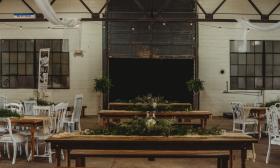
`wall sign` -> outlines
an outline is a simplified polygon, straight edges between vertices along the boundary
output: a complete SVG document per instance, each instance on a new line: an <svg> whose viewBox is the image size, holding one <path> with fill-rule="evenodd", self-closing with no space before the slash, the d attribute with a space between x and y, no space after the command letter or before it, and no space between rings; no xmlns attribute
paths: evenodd
<svg viewBox="0 0 280 168"><path fill-rule="evenodd" d="M39 95L43 95L42 96L46 95L47 90L48 86L48 81L49 63L49 59L50 49L48 48L44 49L40 49L39 58L39 65L38 82L38 91Z"/></svg>

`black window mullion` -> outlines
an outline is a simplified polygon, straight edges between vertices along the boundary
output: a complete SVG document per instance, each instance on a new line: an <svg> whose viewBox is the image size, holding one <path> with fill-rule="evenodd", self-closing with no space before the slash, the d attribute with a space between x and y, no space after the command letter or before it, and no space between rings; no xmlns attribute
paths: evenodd
<svg viewBox="0 0 280 168"><path fill-rule="evenodd" d="M265 51L265 41L262 41L262 46L263 44L262 49L262 78L263 80L262 89L264 89L266 85L265 84L265 79L266 75L265 74L266 70L266 66Z"/></svg>

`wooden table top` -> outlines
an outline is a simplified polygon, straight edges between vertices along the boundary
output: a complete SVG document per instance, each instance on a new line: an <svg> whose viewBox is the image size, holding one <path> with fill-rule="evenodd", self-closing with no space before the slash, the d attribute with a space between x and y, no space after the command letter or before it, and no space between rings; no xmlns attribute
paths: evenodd
<svg viewBox="0 0 280 168"><path fill-rule="evenodd" d="M228 141L226 142L232 141L230 142L237 141L235 142L242 141L243 141L255 143L258 141L256 139L244 134L240 133L226 133L222 135L196 135L174 136L126 136L104 135L81 135L73 133L63 133L61 134L57 134L47 139L48 142L55 141L60 141L64 142L69 141L93 141L114 142L121 142L119 141L126 142L183 142L181 141L187 142L185 141L192 142L203 142L208 141L223 142Z"/></svg>
<svg viewBox="0 0 280 168"><path fill-rule="evenodd" d="M212 114L211 112L207 111L173 111L172 112L168 111L166 112L156 112L155 115L158 116L211 116ZM141 116L146 116L146 112L136 111L118 110L101 110L98 114L101 116L136 116L134 115Z"/></svg>
<svg viewBox="0 0 280 168"><path fill-rule="evenodd" d="M35 116L37 117L29 116L25 116L23 117L18 117L20 118L14 117L15 118L10 118L11 122L11 123L15 124L28 125L39 125L43 124L44 120L45 120L49 117L43 117Z"/></svg>

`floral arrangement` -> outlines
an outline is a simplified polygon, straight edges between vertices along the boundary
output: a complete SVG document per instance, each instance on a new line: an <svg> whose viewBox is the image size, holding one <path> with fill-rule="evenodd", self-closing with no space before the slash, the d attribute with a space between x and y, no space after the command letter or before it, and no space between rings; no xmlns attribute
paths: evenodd
<svg viewBox="0 0 280 168"><path fill-rule="evenodd" d="M160 111L158 112L165 111L188 111L192 109L191 106L191 104L187 105L182 110L182 106L180 107L172 105L172 106L168 104L169 102L163 97L157 96L155 97L151 94L147 94L149 95L142 96L138 96L128 102L132 103L134 104L130 106L129 105L127 110L136 111L145 111L143 112L152 111Z"/></svg>
<svg viewBox="0 0 280 168"><path fill-rule="evenodd" d="M222 132L222 130L216 127L209 129L197 128L189 126L176 125L173 120L147 118L149 119L134 119L126 123L111 125L106 128L86 129L80 133L83 135L129 135L150 136L164 136L185 135L220 135Z"/></svg>

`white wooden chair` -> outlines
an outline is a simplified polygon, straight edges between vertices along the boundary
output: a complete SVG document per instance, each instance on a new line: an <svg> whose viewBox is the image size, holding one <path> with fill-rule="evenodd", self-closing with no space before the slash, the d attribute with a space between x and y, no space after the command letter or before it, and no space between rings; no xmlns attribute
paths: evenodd
<svg viewBox="0 0 280 168"><path fill-rule="evenodd" d="M34 115L34 114L33 111L34 113L33 106L37 106L37 102L34 100L29 100L27 101L23 101L24 109L24 115Z"/></svg>
<svg viewBox="0 0 280 168"><path fill-rule="evenodd" d="M0 127L5 128L7 131L7 133L2 135L0 135L0 143L4 143L5 146L6 144L7 155L8 153L8 158L10 158L9 148L9 144L12 144L13 146L13 155L12 164L15 164L17 153L17 148L19 147L21 148L22 146L20 145L25 145L25 153L27 158L28 156L28 142L26 138L22 135L17 133L13 133L12 131L11 120L8 118L0 118Z"/></svg>
<svg viewBox="0 0 280 168"><path fill-rule="evenodd" d="M8 109L21 115L24 115L24 108L22 104L20 103L7 103L5 107L7 108L5 109Z"/></svg>
<svg viewBox="0 0 280 168"><path fill-rule="evenodd" d="M271 151L271 145L279 145L280 147L280 139L279 128L279 124L278 122L280 118L279 117L278 110L276 106L274 105L269 108L266 113L266 117L268 130L268 141L269 141L267 154L266 159L266 164L270 163L269 162L269 159Z"/></svg>
<svg viewBox="0 0 280 168"><path fill-rule="evenodd" d="M62 124L67 126L68 133L69 132L76 130L75 126L77 123L78 129L80 132L81 130L80 118L82 109L83 101L83 96L81 95L76 95L75 98L74 103L74 107L71 118L65 118L63 122L64 123Z"/></svg>
<svg viewBox="0 0 280 168"><path fill-rule="evenodd" d="M248 118L248 116L245 112L244 109L244 105L242 103L238 102L232 102L231 105L232 105L233 121L233 131L237 131L241 132L245 134L257 134L258 132L258 120L254 118ZM248 125L253 125L254 127L254 131L247 131L246 129ZM239 128L237 127L238 125L239 127Z"/></svg>
<svg viewBox="0 0 280 168"><path fill-rule="evenodd" d="M46 143L45 140L52 135L53 130L55 129L54 124L52 117L53 117L52 114L53 114L51 110L52 110L52 106L33 106L33 113L35 114L33 115L50 117L50 121L45 123L44 122L44 127L40 129L38 129L35 135L36 141L36 154L33 156L38 157L45 157L49 159L49 163L52 163L52 155L53 153L51 149L51 145L50 143ZM39 154L39 146L40 144L44 144L45 145L45 149L43 154ZM30 160L31 156L31 154L29 157Z"/></svg>
<svg viewBox="0 0 280 168"><path fill-rule="evenodd" d="M5 109L5 107L7 103L7 97L3 96L0 96L0 109Z"/></svg>
<svg viewBox="0 0 280 168"><path fill-rule="evenodd" d="M64 125L63 121L65 120L67 111L68 103L61 103L57 104L54 108L55 122L56 120L55 125L55 133L58 133L63 131L63 123Z"/></svg>

